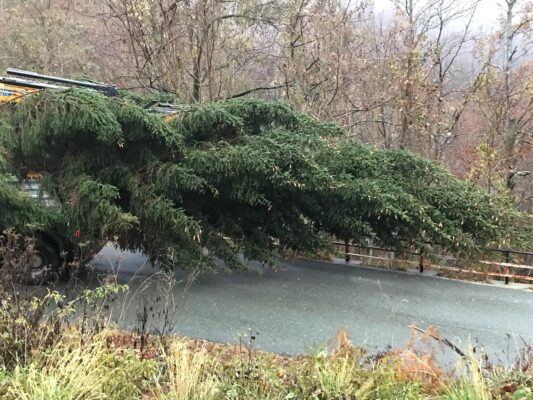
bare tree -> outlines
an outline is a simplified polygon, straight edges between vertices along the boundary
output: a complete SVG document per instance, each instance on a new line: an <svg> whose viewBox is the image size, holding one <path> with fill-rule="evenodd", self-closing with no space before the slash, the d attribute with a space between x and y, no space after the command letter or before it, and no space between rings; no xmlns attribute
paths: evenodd
<svg viewBox="0 0 533 400"><path fill-rule="evenodd" d="M106 25L115 41L128 44L127 49L134 64L133 73L139 86L148 89L173 93L191 101L214 100L218 98L234 96L245 90L261 90L249 84L256 79L246 76L255 69L250 66L256 61L265 61L267 49L273 45L272 21L268 15L272 10L271 4L256 2L251 5L237 1L207 0L193 1L159 0L155 1L133 0L104 0L109 10L104 17ZM262 90L267 90L268 82L266 78L258 83Z"/></svg>
<svg viewBox="0 0 533 400"><path fill-rule="evenodd" d="M504 48L503 74L504 84L504 107L503 116L504 156L507 160L509 172L507 178L507 189L513 189L514 185L513 180L517 171L518 155L516 151L527 135L526 129L532 120L533 104L533 95L527 93L528 88L521 85L513 85L513 68L520 56L518 48L515 44L515 40L521 37L524 39L533 17L530 3L528 8L523 9L520 16L516 7L521 3L526 7L526 3L518 0L504 0L504 10L505 14L503 34ZM514 23L515 16L519 18L518 22ZM525 94L530 99L523 99Z"/></svg>
<svg viewBox="0 0 533 400"><path fill-rule="evenodd" d="M431 41L430 45L433 50L431 76L434 83L432 97L433 109L430 113L428 132L429 150L428 155L436 160L441 160L446 147L450 145L457 136L460 119L471 98L479 88L485 67L479 69L476 76L469 78L466 83L461 83L456 75L459 61L464 51L468 51L475 37L471 29L473 21L479 2L475 0L470 3L456 0L439 0L435 5L435 38ZM463 29L459 31L450 30L450 24L464 22Z"/></svg>

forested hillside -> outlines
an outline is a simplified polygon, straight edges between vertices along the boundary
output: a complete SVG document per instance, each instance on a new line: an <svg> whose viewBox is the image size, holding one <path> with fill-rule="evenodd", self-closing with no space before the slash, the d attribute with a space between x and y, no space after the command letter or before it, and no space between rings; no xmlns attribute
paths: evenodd
<svg viewBox="0 0 533 400"><path fill-rule="evenodd" d="M371 0L206 0L200 1L150 0L97 0L90 2L78 0L2 0L0 4L1 46L0 69L11 66L71 77L90 77L143 93L159 91L167 92L186 102L205 102L247 96L281 99L319 119L339 123L355 140L385 148L406 148L441 163L461 178L469 179L493 192L511 190L523 209L533 211L533 180L524 171L533 170L533 92L532 63L527 53L530 42L531 0L500 0L501 23L480 28L479 11L486 4L475 1L439 0L391 1L387 12L379 12Z"/></svg>

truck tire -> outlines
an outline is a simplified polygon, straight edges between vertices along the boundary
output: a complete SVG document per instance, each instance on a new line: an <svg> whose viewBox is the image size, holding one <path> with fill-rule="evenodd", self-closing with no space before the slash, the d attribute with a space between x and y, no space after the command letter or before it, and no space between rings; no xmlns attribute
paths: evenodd
<svg viewBox="0 0 533 400"><path fill-rule="evenodd" d="M27 283L33 285L43 284L49 281L52 277L58 273L60 265L60 256L56 248L45 241L38 240L32 262L28 267L27 276Z"/></svg>

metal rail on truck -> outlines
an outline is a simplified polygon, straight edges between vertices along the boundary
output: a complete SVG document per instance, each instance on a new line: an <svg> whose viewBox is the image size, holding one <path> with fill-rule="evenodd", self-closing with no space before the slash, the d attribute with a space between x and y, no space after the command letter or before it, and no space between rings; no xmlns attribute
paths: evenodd
<svg viewBox="0 0 533 400"><path fill-rule="evenodd" d="M41 74L35 72L22 70L14 68L8 68L6 72L9 75L20 77L40 80L65 84L99 91L108 96L114 96L118 95L118 90L116 86L95 82L76 80ZM36 82L27 81L35 84Z"/></svg>

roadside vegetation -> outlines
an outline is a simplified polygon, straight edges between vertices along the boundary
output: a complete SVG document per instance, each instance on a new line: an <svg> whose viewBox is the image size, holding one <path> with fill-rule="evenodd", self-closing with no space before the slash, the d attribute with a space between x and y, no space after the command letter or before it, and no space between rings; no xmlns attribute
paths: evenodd
<svg viewBox="0 0 533 400"><path fill-rule="evenodd" d="M533 352L526 345L514 363L506 366L494 365L481 354L465 350L465 357L459 357L454 370L441 369L437 361L439 351L455 351L446 346L446 340L430 329L422 333L414 328L410 342L403 348L386 350L377 354L369 354L362 348L352 346L347 332L341 329L332 341L314 349L305 355L286 356L258 351L255 346L256 338L252 332L237 343L227 345L170 336L164 332L156 334L143 329L146 316L141 316L139 329L129 332L119 331L109 322L106 310L119 293L127 291L128 287L109 278L96 288L80 290L75 297L46 288L28 289L18 283L23 267L32 254L32 239L27 240L22 252L16 244L19 240L12 231L5 233L0 248L2 264L0 270L0 400L60 400L141 399L145 400L288 399L458 399L533 399Z"/></svg>

